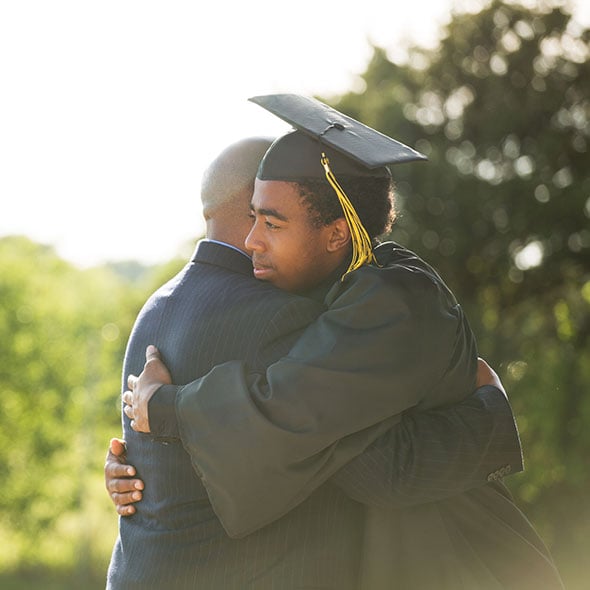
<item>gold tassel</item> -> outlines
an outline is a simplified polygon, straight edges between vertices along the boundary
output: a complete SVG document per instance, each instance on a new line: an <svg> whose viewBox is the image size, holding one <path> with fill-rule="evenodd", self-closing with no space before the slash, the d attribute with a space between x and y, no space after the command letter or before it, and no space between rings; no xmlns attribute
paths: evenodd
<svg viewBox="0 0 590 590"><path fill-rule="evenodd" d="M345 218L349 227L351 233L352 251L352 260L347 270L342 277L341 280L349 273L359 268L366 263L372 262L376 264L376 260L372 248L371 240L352 204L332 172L329 165L329 160L323 152L321 162L325 170L326 178L336 193L343 210Z"/></svg>

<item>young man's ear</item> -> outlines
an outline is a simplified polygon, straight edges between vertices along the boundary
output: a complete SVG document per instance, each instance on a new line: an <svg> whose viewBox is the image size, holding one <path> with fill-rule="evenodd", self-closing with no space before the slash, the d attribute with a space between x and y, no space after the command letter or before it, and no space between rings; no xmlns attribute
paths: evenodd
<svg viewBox="0 0 590 590"><path fill-rule="evenodd" d="M350 230L345 218L341 217L332 222L329 226L331 231L330 232L329 238L327 246L328 252L337 252L348 247L351 238L350 234Z"/></svg>

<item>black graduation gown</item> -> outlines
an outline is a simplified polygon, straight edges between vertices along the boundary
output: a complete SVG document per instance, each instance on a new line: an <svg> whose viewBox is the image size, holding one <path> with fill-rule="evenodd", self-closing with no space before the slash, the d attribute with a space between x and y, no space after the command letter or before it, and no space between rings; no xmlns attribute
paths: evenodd
<svg viewBox="0 0 590 590"><path fill-rule="evenodd" d="M243 362L224 363L204 377L180 389L176 400L182 440L201 476L215 510L229 535L241 537L281 517L399 420L405 411L442 407L463 400L474 388L477 354L475 340L460 306L437 273L416 255L391 242L376 249L381 266L363 266L332 289L326 299L328 310L306 330L287 356L269 367L265 375L251 375ZM387 498L367 508L362 589L375 590L382 588L527 588L525 574L533 569L537 588L561 588L559 577L541 540L500 484L494 483L447 499L410 508L389 508Z"/></svg>

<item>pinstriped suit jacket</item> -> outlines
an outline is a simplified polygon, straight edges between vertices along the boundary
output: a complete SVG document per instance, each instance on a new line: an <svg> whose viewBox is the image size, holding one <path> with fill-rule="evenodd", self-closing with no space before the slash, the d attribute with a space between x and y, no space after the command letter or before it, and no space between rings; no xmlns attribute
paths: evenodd
<svg viewBox="0 0 590 590"><path fill-rule="evenodd" d="M295 510L269 527L241 540L230 539L223 529L180 441L156 438L130 430L128 418L123 417L123 428L128 447L128 462L136 466L138 475L145 481L145 493L135 516L120 518L120 533L114 548L108 575L107 588L114 590L198 589L215 590L273 589L282 590L312 588L347 590L354 588L358 571L362 513L360 507L334 486L325 485ZM285 353L304 327L321 312L321 306L311 300L286 294L254 279L250 259L233 249L211 242L200 242L191 262L171 281L157 291L140 312L130 338L124 364L123 384L130 373L139 374L144 366L146 346L151 343L158 345L175 382L188 382L225 360L244 358L254 367L261 369ZM248 450L235 448L237 457Z"/></svg>

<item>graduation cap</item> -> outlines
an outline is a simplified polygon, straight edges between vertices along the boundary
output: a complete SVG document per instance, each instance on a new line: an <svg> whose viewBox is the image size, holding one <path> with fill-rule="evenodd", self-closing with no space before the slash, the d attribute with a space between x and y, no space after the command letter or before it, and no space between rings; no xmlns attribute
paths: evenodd
<svg viewBox="0 0 590 590"><path fill-rule="evenodd" d="M261 161L257 176L260 180L303 181L314 179L326 179L337 194L350 230L353 249L353 258L347 273L374 259L370 238L353 206L338 182L337 177L391 177L387 166L412 161L427 160L426 156L404 144L385 135L313 98L292 94L275 94L253 97L249 99L295 127L295 131L291 131L275 140Z"/></svg>
<svg viewBox="0 0 590 590"><path fill-rule="evenodd" d="M335 173L353 176L381 176L387 173L381 168L394 164L427 159L424 155L404 144L383 134L313 98L292 94L276 94L253 97L249 99L290 124L303 133L281 137L267 154L273 156L262 168L261 172L266 175L278 175L285 174L295 178L298 173L301 178L322 177L322 167L319 173L313 159L318 147L328 148L330 160ZM312 151L314 144L317 149Z"/></svg>

